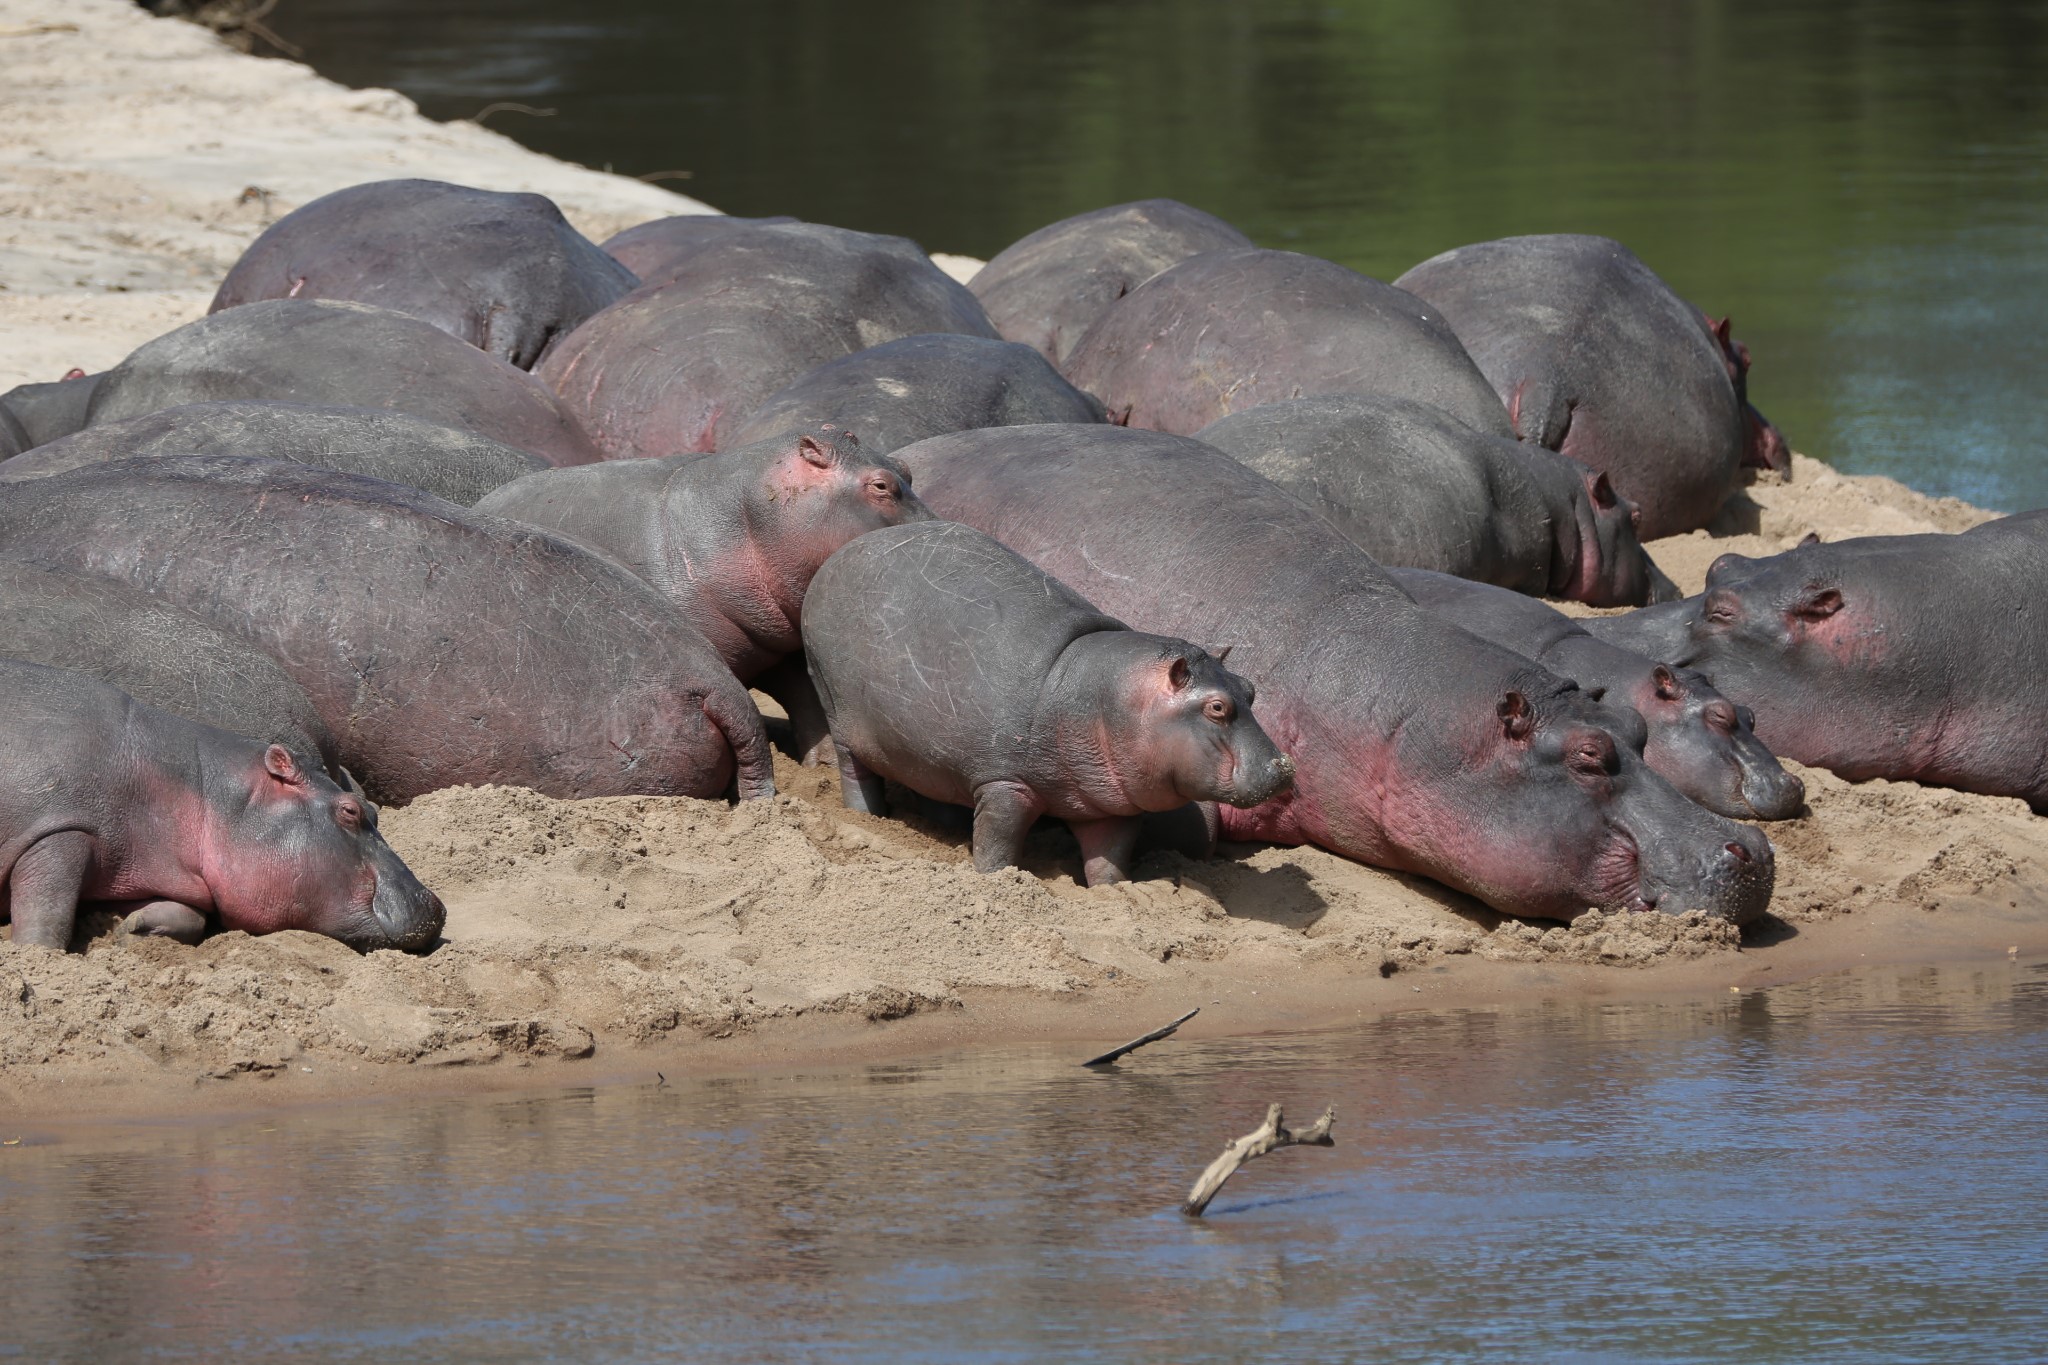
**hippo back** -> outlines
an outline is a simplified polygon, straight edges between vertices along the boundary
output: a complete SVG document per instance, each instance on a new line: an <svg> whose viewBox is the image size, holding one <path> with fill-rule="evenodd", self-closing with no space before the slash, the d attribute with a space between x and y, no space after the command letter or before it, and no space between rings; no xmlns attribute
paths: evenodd
<svg viewBox="0 0 2048 1365"><path fill-rule="evenodd" d="M0 460L8 457L9 431L14 431L17 451L31 449L79 431L85 425L91 399L103 374L77 374L58 381L20 385L0 396Z"/></svg>
<svg viewBox="0 0 2048 1365"><path fill-rule="evenodd" d="M735 231L766 225L794 223L799 220L789 216L749 218L709 212L664 217L626 229L603 242L601 249L632 272L646 286L663 282L694 251Z"/></svg>
<svg viewBox="0 0 2048 1365"><path fill-rule="evenodd" d="M493 489L550 465L546 460L476 433L388 410L261 401L233 401L185 405L97 426L51 443L0 466L0 481L48 476L84 466L121 460L191 454L273 458L387 480L468 506Z"/></svg>

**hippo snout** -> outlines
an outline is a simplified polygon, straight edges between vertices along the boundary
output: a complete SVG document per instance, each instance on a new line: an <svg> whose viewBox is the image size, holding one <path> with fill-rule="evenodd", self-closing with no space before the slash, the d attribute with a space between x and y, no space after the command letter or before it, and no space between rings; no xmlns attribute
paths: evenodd
<svg viewBox="0 0 2048 1365"><path fill-rule="evenodd" d="M376 860L377 885L370 907L376 927L359 936L344 939L359 950L390 949L419 953L427 951L438 941L446 920L446 908L439 896L422 884L395 854L387 852Z"/></svg>
<svg viewBox="0 0 2048 1365"><path fill-rule="evenodd" d="M1742 786L1742 798L1759 820L1788 820L1799 813L1805 802L1805 788L1802 780L1794 774L1777 767L1774 771L1753 771L1745 774Z"/></svg>
<svg viewBox="0 0 2048 1365"><path fill-rule="evenodd" d="M1649 580L1648 602L1651 606L1683 600L1685 594L1681 588L1651 560L1646 556Z"/></svg>
<svg viewBox="0 0 2048 1365"><path fill-rule="evenodd" d="M1293 786L1296 767L1291 757L1283 753L1277 753L1263 763L1253 763L1240 765L1235 793L1229 798L1229 803L1240 808L1250 808L1272 799Z"/></svg>

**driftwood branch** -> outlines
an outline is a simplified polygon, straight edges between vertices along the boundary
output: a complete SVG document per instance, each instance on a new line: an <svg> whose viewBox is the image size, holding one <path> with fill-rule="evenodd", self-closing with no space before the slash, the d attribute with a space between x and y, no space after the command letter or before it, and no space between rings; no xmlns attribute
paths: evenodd
<svg viewBox="0 0 2048 1365"><path fill-rule="evenodd" d="M1198 1006L1163 1027L1153 1030L1110 1051L1085 1061L1082 1065L1088 1067L1106 1065L1150 1043L1169 1037L1182 1025L1199 1013Z"/></svg>
<svg viewBox="0 0 2048 1365"><path fill-rule="evenodd" d="M1330 1133L1334 1120L1334 1106L1329 1107L1315 1123L1304 1129L1291 1130L1283 1126L1282 1105L1275 1103L1270 1105L1264 1122L1257 1130L1228 1144L1225 1149L1198 1178L1181 1208L1184 1214L1199 1218L1227 1180L1245 1163L1280 1148L1295 1145L1334 1146Z"/></svg>

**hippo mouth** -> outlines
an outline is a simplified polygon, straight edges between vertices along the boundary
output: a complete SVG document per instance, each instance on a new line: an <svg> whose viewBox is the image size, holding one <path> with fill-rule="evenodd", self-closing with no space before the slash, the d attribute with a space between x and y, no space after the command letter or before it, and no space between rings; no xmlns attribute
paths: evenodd
<svg viewBox="0 0 2048 1365"><path fill-rule="evenodd" d="M1249 782L1241 780L1243 776L1241 769L1224 783L1228 794L1219 799L1238 809L1252 808L1270 801L1293 785L1296 768L1290 756L1281 753L1266 765L1263 779Z"/></svg>

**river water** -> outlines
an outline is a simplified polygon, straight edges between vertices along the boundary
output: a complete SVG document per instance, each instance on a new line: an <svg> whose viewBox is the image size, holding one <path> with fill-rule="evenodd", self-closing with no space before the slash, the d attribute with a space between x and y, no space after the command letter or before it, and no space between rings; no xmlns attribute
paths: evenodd
<svg viewBox="0 0 2048 1365"><path fill-rule="evenodd" d="M2048 505L2048 461L2041 458L2048 334L2048 5L2000 0L1562 0L1520 8L1477 0L862 0L434 0L283 0L272 20L319 69L348 84L398 87L436 117L468 117L503 101L554 111L548 118L499 109L487 123L543 151L632 174L690 171L672 185L732 213L780 213L916 238L929 248L987 255L1044 222L1120 200L1169 194L1231 218L1263 244L1321 254L1385 279L1452 245L1521 232L1586 231L1618 236L1702 307L1731 315L1757 357L1751 393L1801 451L2006 510Z"/></svg>
<svg viewBox="0 0 2048 1365"><path fill-rule="evenodd" d="M2028 1361L2048 1358L2048 963L1862 971L1745 994L1400 1013L1331 1033L1159 1043L1098 1074L1072 1049L1018 1048L863 1067L273 1115L245 1123L96 1132L0 1148L0 1247L7 1249L0 1359L385 1361L1144 1360ZM1198 1223L1174 1210L1194 1174L1277 1100L1300 1122L1335 1103L1337 1147L1283 1150L1243 1169Z"/></svg>

